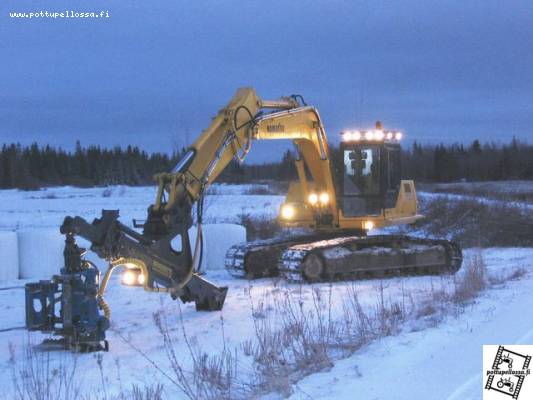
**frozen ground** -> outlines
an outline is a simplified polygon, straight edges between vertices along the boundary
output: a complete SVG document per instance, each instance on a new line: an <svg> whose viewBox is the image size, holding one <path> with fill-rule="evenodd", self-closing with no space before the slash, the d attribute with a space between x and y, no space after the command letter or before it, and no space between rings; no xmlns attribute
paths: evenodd
<svg viewBox="0 0 533 400"><path fill-rule="evenodd" d="M207 354L219 354L223 347L237 350L240 378L251 370L252 360L244 354L243 343L254 337L254 322L273 315L275 302L285 295L293 296L306 307L313 307L313 289L327 297L331 291L332 314L337 317L342 315L345 295L355 285L363 308L370 310L375 306L380 286L384 287L386 299L393 301L409 293L415 301L422 299L434 288L449 287L454 283L450 277L421 277L399 278L308 286L291 285L280 280L266 279L250 282L232 279L225 271L210 271L207 278L230 289L223 312L196 312L191 304L181 305L164 295L143 292L139 289L121 286L116 275L109 287L106 298L112 309L112 327L108 334L112 351L103 354L100 371L95 354L74 355L67 352L50 353L51 365L76 365L77 377L84 392L94 394L102 398L135 384L164 383L166 398L183 399L184 395L165 379L137 349L163 369L170 370L160 335L151 317L156 311L167 318L181 360L186 368L192 367L183 333ZM391 400L432 398L439 399L482 399L481 362L482 344L533 343L533 315L529 311L533 306L533 248L493 248L482 251L491 275L505 275L518 266L527 270L526 277L490 289L457 316L449 316L434 328L418 320L406 321L400 334L376 341L362 348L349 358L337 361L332 369L306 377L293 387L295 399L368 399ZM120 208L123 222L129 223L132 218L144 218L147 205L153 200L155 188L112 187L110 193L106 189L52 188L41 191L0 191L0 230L58 227L65 215L80 215L89 219L99 216L101 208ZM22 330L1 332L2 329L24 325L24 303L23 290L9 287L21 287L26 281L2 282L0 293L0 390L6 399L13 398L11 355L7 346L13 345L17 369L21 366L23 349L29 342L37 344L46 336L36 333L28 334ZM213 191L206 201L207 219L211 222L236 222L242 213L258 217L275 215L283 197L270 195L250 195L251 188L227 185ZM466 256L472 255L475 250L466 250ZM102 385L101 370L104 374L105 385Z"/></svg>
<svg viewBox="0 0 533 400"><path fill-rule="evenodd" d="M529 201L520 201L508 199L494 198L474 195L472 194L443 193L427 192L418 190L417 195L420 200L428 200L438 198L444 198L453 201L458 201L462 200L475 201L482 203L489 206L511 206L522 210L525 212L529 212L533 211L533 202Z"/></svg>
<svg viewBox="0 0 533 400"><path fill-rule="evenodd" d="M526 203L533 204L533 181L520 180L514 181L498 181L476 182L458 182L448 183L426 184L422 184L418 187L425 191L441 193L457 194L473 196L478 196L490 199L509 200L515 201L521 203Z"/></svg>
<svg viewBox="0 0 533 400"><path fill-rule="evenodd" d="M309 393L313 399L350 399L357 392L357 398L372 400L382 399L407 400L414 399L481 400L483 391L482 356L483 344L533 344L533 315L523 310L530 310L533 305L532 289L533 249L488 249L483 254L492 274L514 265L522 265L530 271L527 279L509 283L502 287L488 291L458 318L449 318L437 327L415 332L406 332L394 337L389 337L374 343L347 359L340 361L329 371L312 375L299 383L299 392L290 398L306 400ZM525 382L532 387L533 382Z"/></svg>
<svg viewBox="0 0 533 400"><path fill-rule="evenodd" d="M488 249L483 252L491 275L507 274L515 267L527 268L528 274L522 280L509 282L485 293L457 317L449 317L437 327L420 330L427 327L419 321L409 321L401 334L380 340L359 351L352 357L337 362L332 370L307 377L295 387L295 399L352 399L355 392L360 399L423 399L429 393L438 394L438 399L481 399L481 355L483 344L532 343L533 314L524 311L533 308L531 293L533 286L533 249L511 249ZM208 277L219 284L229 286L229 292L223 312L196 312L191 304L182 305L163 295L146 293L139 289L123 287L115 280L109 289L106 298L112 309L112 328L109 332L111 351L103 354L102 366L105 376L107 393L113 393L132 384L163 382L168 398L179 399L184 398L133 346L139 349L162 368L170 369L161 341L151 315L158 311L167 317L179 354L185 366L190 368L189 354L183 338L182 326L190 340L197 342L199 349L217 355L224 346L237 349L241 367L246 371L251 359L242 353L242 344L255 335L251 304L267 315L273 310L268 306L288 293L312 307L312 287L287 284L281 281L267 279L251 282L232 279L223 271L209 273ZM362 306L368 309L375 306L379 286L384 285L386 299L397 299L410 292L416 302L433 288L448 287L452 278L432 277L412 277L362 281L355 283ZM0 332L0 386L5 394L12 390L9 344L15 347L17 360L21 360L21 350L28 342L39 343L45 336L35 333L29 335L23 331ZM60 362L71 365L76 361L79 378L85 391L102 395L100 372L94 354L81 354L75 359L70 353L55 352L50 355L53 364ZM24 325L24 306L23 291L19 289L0 290L1 329ZM339 316L342 311L343 297L352 283L336 283L332 288L332 313ZM329 296L330 285L313 285L325 297ZM19 286L24 281L5 282L2 287ZM181 313L183 325L178 321Z"/></svg>
<svg viewBox="0 0 533 400"><path fill-rule="evenodd" d="M517 180L513 181L497 181L475 182L461 182L445 183L429 184L425 186L434 190L446 190L451 191L461 189L466 190L477 191L481 190L489 192L525 194L529 194L533 193L533 182L526 180Z"/></svg>

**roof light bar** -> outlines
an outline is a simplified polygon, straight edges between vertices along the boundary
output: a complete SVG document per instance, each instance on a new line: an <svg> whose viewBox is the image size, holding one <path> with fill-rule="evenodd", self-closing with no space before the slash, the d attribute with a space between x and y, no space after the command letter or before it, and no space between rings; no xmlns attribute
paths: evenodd
<svg viewBox="0 0 533 400"><path fill-rule="evenodd" d="M342 141L358 141L362 140L369 141L400 141L404 135L398 131L384 131L380 129L375 130L357 131L345 131L341 133Z"/></svg>

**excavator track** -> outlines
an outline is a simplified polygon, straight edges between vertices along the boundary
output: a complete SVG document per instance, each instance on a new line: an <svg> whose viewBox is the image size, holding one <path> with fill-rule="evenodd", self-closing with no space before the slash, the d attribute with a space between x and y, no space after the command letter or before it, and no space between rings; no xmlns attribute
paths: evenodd
<svg viewBox="0 0 533 400"><path fill-rule="evenodd" d="M462 251L456 243L447 240L431 239L422 239L399 235L359 236L341 236L320 238L305 236L288 240L281 239L238 245L231 248L226 255L226 267L234 277L249 279L282 275L290 282L316 282L389 276L393 275L454 273L461 268L462 260Z"/></svg>
<svg viewBox="0 0 533 400"><path fill-rule="evenodd" d="M229 273L236 278L255 279L266 277L274 277L279 275L278 265L282 253L287 249L293 246L332 238L339 235L330 233L322 233L318 235L316 234L302 234L295 237L283 237L258 241L241 243L231 247L226 253L225 262L225 266Z"/></svg>
<svg viewBox="0 0 533 400"><path fill-rule="evenodd" d="M460 269L462 262L462 251L456 243L447 240L423 239L397 235L381 235L364 237L342 237L334 239L292 246L288 248L282 253L278 266L279 272L292 282L314 282L353 279L408 274L428 274L455 273Z"/></svg>

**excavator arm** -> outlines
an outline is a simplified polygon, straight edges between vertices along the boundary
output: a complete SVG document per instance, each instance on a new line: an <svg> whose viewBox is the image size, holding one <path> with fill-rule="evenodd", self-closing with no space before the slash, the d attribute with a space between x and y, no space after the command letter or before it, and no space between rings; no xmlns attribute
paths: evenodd
<svg viewBox="0 0 533 400"><path fill-rule="evenodd" d="M210 124L189 148L171 172L160 173L155 176L158 187L155 201L148 209L147 219L143 226L143 237L159 243L160 251L170 248L170 253L182 259L166 266L166 274L172 277L171 282L158 282L169 288L175 294L180 292L195 275L194 271L200 262L202 250L203 199L206 190L234 158L242 162L250 150L253 140L257 138L256 132L263 122L262 115L268 110L287 111L300 108L296 97L287 97L272 101L260 99L252 88L243 88L238 90L228 105L218 112ZM196 204L196 213L198 226L196 246L192 255L187 232L192 223L192 209ZM158 268L153 264L147 267L147 278L145 288L151 284L151 276L160 280L162 268ZM177 236L181 237L181 253L172 250L171 241L175 241Z"/></svg>
<svg viewBox="0 0 533 400"><path fill-rule="evenodd" d="M210 124L186 152L171 172L161 173L155 176L158 186L156 200L148 209L148 215L143 227L143 237L156 241L160 244L159 251L170 248L170 241L181 235L182 249L189 249L189 241L186 233L192 222L191 216L193 204L197 206L196 215L198 224L196 246L192 255L186 253L179 255L182 259L167 267L167 274L173 277L172 283L161 282L175 294L190 281L201 258L202 235L203 197L206 190L233 159L243 161L255 140L292 140L296 147L298 155L297 168L300 175L300 181L304 183L303 195L307 196L307 182L305 168L307 168L315 186L330 194L329 214L333 220L338 217L335 192L326 134L318 112L315 108L305 104L300 96L287 97L272 101L261 100L252 88L241 88L226 107L219 111ZM147 267L145 287L150 285L152 277L161 280L160 271L155 265Z"/></svg>
<svg viewBox="0 0 533 400"><path fill-rule="evenodd" d="M173 225L172 215L185 206L199 200L208 186L215 181L220 174L234 158L243 161L250 149L256 128L261 119L261 114L267 109L288 110L298 108L299 104L294 97L288 97L273 101L261 100L252 88L240 88L227 106L220 110L211 123L191 146L171 172L161 173L155 176L158 185L158 189L155 201L148 211L148 219L145 225L145 234L158 236L163 233Z"/></svg>

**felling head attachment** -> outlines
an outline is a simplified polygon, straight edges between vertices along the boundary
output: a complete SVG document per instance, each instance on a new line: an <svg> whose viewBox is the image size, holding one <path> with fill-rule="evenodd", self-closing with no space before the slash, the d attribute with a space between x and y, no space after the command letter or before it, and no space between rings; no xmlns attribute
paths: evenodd
<svg viewBox="0 0 533 400"><path fill-rule="evenodd" d="M108 344L105 338L105 332L109 327L109 320L107 316L101 315L99 309L108 310L107 306L98 295L100 276L98 269L83 257L85 250L77 246L72 233L66 234L64 254L65 265L61 270L61 275L55 275L52 279L26 284L26 328L30 331L41 331L60 336L57 340L45 340L42 346L70 349L81 352L108 350Z"/></svg>

